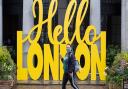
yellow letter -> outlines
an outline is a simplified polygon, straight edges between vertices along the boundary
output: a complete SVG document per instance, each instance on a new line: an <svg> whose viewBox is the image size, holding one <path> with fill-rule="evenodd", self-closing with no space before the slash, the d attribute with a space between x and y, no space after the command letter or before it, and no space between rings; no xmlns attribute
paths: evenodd
<svg viewBox="0 0 128 89"><path fill-rule="evenodd" d="M48 18L48 35L49 39L52 44L56 44L54 41L53 37L52 36L52 19L55 14L57 10L58 4L57 0L51 0L50 7L49 5Z"/></svg>
<svg viewBox="0 0 128 89"><path fill-rule="evenodd" d="M80 43L76 49L76 54L75 52L76 60L77 58L79 62L80 60L80 58L82 54L84 55L86 63L85 61L85 64L83 68L81 68L80 72L77 72L77 75L80 80L85 80L87 77L89 73L90 69L90 53L86 44L82 43L81 45Z"/></svg>
<svg viewBox="0 0 128 89"><path fill-rule="evenodd" d="M54 45L54 59L52 58L52 54L50 49L50 45L48 44L44 44L44 73L45 71L44 76L44 80L49 80L49 70L50 72L49 67L50 67L53 78L53 80L59 80L59 58L58 60L59 56L58 58L59 49L58 45Z"/></svg>
<svg viewBox="0 0 128 89"><path fill-rule="evenodd" d="M33 80L37 80L41 75L43 66L43 55L42 50L38 43L32 43L28 51L27 60L28 69L30 76ZM36 68L34 67L33 62L33 58L35 54L37 57L38 62Z"/></svg>
<svg viewBox="0 0 128 89"><path fill-rule="evenodd" d="M71 44L73 41L75 37L75 33L73 36L70 42L69 40L68 31L69 25L70 25L76 10L77 4L76 0L71 0L67 8L64 21L64 36L66 44L69 44L67 43Z"/></svg>
<svg viewBox="0 0 128 89"><path fill-rule="evenodd" d="M23 68L22 63L23 65L22 61L23 57L23 51L22 53L23 48L21 47L23 47L22 43L23 45L22 40L22 31L17 31L17 68L18 66L17 71L17 80L27 80L28 78L28 73L26 68Z"/></svg>
<svg viewBox="0 0 128 89"><path fill-rule="evenodd" d="M91 72L92 76L91 74L91 80L96 80L96 64L99 72L99 75L101 80L105 80L105 75L104 71L105 73L106 61L106 33L105 32L101 32L101 54L100 52L101 56L100 58L99 56L98 49L96 44L93 44L91 48Z"/></svg>
<svg viewBox="0 0 128 89"><path fill-rule="evenodd" d="M66 54L66 44L61 44L60 47L60 53L62 56L64 58ZM62 80L64 71L63 70L63 64L61 60L60 61L60 80Z"/></svg>

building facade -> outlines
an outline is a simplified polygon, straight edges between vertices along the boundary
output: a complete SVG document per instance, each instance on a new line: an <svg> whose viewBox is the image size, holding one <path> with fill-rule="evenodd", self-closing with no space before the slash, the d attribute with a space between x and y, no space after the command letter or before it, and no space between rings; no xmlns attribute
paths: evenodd
<svg viewBox="0 0 128 89"><path fill-rule="evenodd" d="M85 31L84 28L85 28L90 24L92 24L96 26L97 30L97 36L100 32L101 31L106 31L107 33L107 46L112 44L117 45L119 45L122 51L128 51L128 7L128 0L90 0L89 2L89 6L87 14L83 23L83 25L81 28L82 33L86 32ZM38 20L33 18L32 11L32 6L33 0L0 0L0 43L1 45L14 46L15 50L16 48L16 31L24 29L23 30L23 36L27 36L29 30L36 24ZM69 2L69 0L57 0L59 1L58 8L57 12L53 20L53 27L59 24L63 25L65 12L68 4ZM23 53L24 57L23 66L26 67L27 63L26 59L29 46L29 44L27 41L24 45ZM48 41L46 26L44 26L44 32L42 32L42 39L40 39L40 44L47 43ZM49 6L50 0L43 0L44 10L44 18L47 18L47 14ZM72 23L70 29L71 29L71 33L73 33L74 25L74 23ZM60 40L63 36L63 33L60 37ZM80 0L77 0L78 3L80 3ZM98 45L100 45L100 42L97 42ZM37 11L38 13L38 9L37 7Z"/></svg>

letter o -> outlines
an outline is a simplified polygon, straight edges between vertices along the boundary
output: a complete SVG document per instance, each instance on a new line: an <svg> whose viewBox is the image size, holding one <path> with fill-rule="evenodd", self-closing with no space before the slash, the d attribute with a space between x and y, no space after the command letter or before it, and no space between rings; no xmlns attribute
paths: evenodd
<svg viewBox="0 0 128 89"><path fill-rule="evenodd" d="M79 62L80 64L80 59L81 55L84 55L85 59L85 63L84 67L80 69L80 72L77 72L77 75L80 80L85 80L87 77L89 73L90 69L90 52L86 44L82 43L83 44L80 44L77 46L75 56L76 58Z"/></svg>

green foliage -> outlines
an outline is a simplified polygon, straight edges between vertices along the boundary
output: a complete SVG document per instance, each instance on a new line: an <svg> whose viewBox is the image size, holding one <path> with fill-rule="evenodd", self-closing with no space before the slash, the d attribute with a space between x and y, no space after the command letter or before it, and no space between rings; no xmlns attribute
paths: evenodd
<svg viewBox="0 0 128 89"><path fill-rule="evenodd" d="M111 67L106 69L107 77L107 82L112 83L118 86L122 86L123 80L127 78L128 78L128 52L120 52L122 53L118 53L115 57L115 59Z"/></svg>
<svg viewBox="0 0 128 89"><path fill-rule="evenodd" d="M107 66L111 67L115 59L114 58L117 54L118 53L120 52L120 48L118 46L110 45L109 47L108 45L107 52L107 59L106 57L107 61Z"/></svg>
<svg viewBox="0 0 128 89"><path fill-rule="evenodd" d="M120 60L126 60L124 61L128 62L128 52L121 52L123 53L118 53L116 57L115 55L115 59L116 59L113 64L114 65L119 65Z"/></svg>
<svg viewBox="0 0 128 89"><path fill-rule="evenodd" d="M0 47L0 80L6 80L13 79L13 78L15 74L15 69L16 71L15 66L15 65L8 50L7 51L7 47Z"/></svg>

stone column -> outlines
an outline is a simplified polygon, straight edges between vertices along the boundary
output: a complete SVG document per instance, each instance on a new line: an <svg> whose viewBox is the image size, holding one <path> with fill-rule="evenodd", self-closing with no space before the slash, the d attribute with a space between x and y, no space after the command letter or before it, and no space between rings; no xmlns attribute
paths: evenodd
<svg viewBox="0 0 128 89"><path fill-rule="evenodd" d="M101 9L99 8L101 8L100 4L100 0L90 0L90 24L94 25L95 26L96 26L97 35L100 34L101 28ZM100 42L97 42L97 43L99 46L99 51L100 49ZM90 35L93 36L93 34Z"/></svg>
<svg viewBox="0 0 128 89"><path fill-rule="evenodd" d="M23 36L27 37L25 36L27 36L29 31L34 25L34 20L32 12L32 6L33 0L23 0ZM23 67L27 67L27 55L29 46L29 42L25 42L27 43L24 43L23 56Z"/></svg>
<svg viewBox="0 0 128 89"><path fill-rule="evenodd" d="M121 47L122 51L128 51L128 0L120 0L122 1L121 10L122 8L121 12L122 10L121 15Z"/></svg>
<svg viewBox="0 0 128 89"><path fill-rule="evenodd" d="M100 0L90 0L90 25L92 25L96 26L97 35L100 34L101 28L101 11ZM95 43L99 46L98 47L100 53L100 40ZM97 75L97 81L94 83L98 84L99 82L99 75ZM93 38L93 34L94 33L90 34ZM98 74L98 73L97 72L97 74Z"/></svg>
<svg viewBox="0 0 128 89"><path fill-rule="evenodd" d="M2 45L3 36L2 38L3 34L3 32L2 29L3 31L2 21L3 23L2 18L2 0L0 0L0 45Z"/></svg>
<svg viewBox="0 0 128 89"><path fill-rule="evenodd" d="M90 24L92 24L96 26L97 30L97 34L99 34L101 29L101 9L99 8L101 8L100 4L100 0L90 0Z"/></svg>

